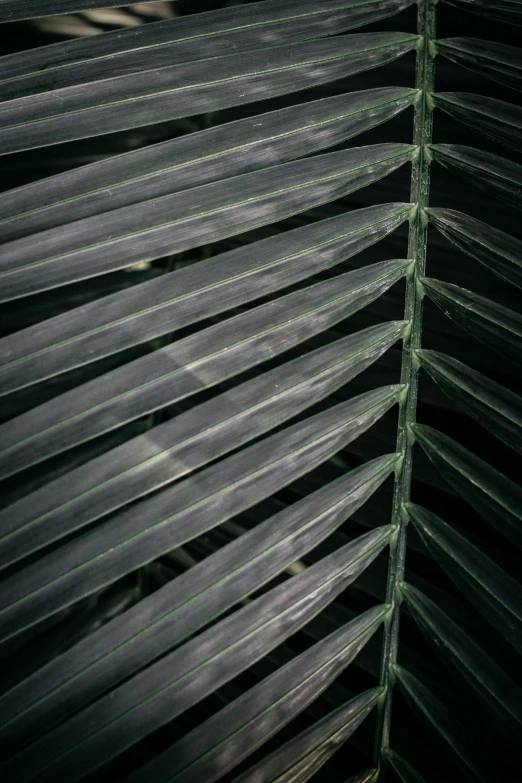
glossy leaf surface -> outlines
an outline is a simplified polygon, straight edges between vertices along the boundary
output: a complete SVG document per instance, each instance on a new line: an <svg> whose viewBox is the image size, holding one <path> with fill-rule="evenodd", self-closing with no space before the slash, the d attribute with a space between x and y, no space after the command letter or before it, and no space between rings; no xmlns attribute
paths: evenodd
<svg viewBox="0 0 522 783"><path fill-rule="evenodd" d="M460 362L448 356L432 351L421 350L417 354L422 365L450 397L463 411L472 416L483 426L509 446L520 452L522 448L522 401L519 396Z"/></svg>
<svg viewBox="0 0 522 783"><path fill-rule="evenodd" d="M434 640L436 649L444 656L449 655L459 669L488 702L497 709L504 710L519 723L522 723L522 695L519 688L502 670L459 626L432 601L413 586L406 584L401 587L401 593L405 598L417 622L425 628L427 635Z"/></svg>
<svg viewBox="0 0 522 783"><path fill-rule="evenodd" d="M376 67L403 55L417 45L417 36L402 33L375 33L337 37L327 40L299 43L267 49L262 57L257 52L233 54L184 64L160 66L127 75L95 81L7 101L0 105L0 154L9 153L99 135L243 104L291 92Z"/></svg>
<svg viewBox="0 0 522 783"><path fill-rule="evenodd" d="M408 261L389 261L360 269L290 294L210 327L125 365L64 394L0 426L0 438L3 448L0 454L0 471L5 475L28 466L152 411L210 387L301 343L347 317L377 298L404 274Z"/></svg>
<svg viewBox="0 0 522 783"><path fill-rule="evenodd" d="M522 288L522 242L514 237L508 235L484 223L457 211L439 208L428 210L429 219L441 233L462 251L477 260L491 271L511 283ZM520 181L512 179L514 193L520 193L522 189L522 167L518 167L520 171ZM472 167L470 165L469 174L475 178ZM482 175L487 174L486 170L482 167Z"/></svg>
<svg viewBox="0 0 522 783"><path fill-rule="evenodd" d="M438 40L436 46L439 53L453 61L480 74L500 83L518 90L522 89L522 51L515 47L487 40L471 38L449 38Z"/></svg>
<svg viewBox="0 0 522 783"><path fill-rule="evenodd" d="M376 779L376 774L378 774L375 769L370 769L351 777L346 783L373 783Z"/></svg>
<svg viewBox="0 0 522 783"><path fill-rule="evenodd" d="M334 200L385 176L411 159L414 149L411 145L383 144L343 151L270 168L134 205L43 232L35 240L34 235L5 244L0 265L3 279L2 299L6 301L113 271L229 236L290 216L310 207Z"/></svg>
<svg viewBox="0 0 522 783"><path fill-rule="evenodd" d="M132 506L84 535L81 542L73 540L5 581L0 603L0 634L10 636L37 622L43 613L47 616L182 544L266 497L310 470L350 442L374 423L396 402L401 387L389 387L368 393L309 419L248 448L139 505Z"/></svg>
<svg viewBox="0 0 522 783"><path fill-rule="evenodd" d="M288 743L242 775L235 779L233 783L256 783L260 780L267 783L297 783L308 780L355 730L367 716L379 700L382 694L379 689L373 689L359 696Z"/></svg>
<svg viewBox="0 0 522 783"><path fill-rule="evenodd" d="M425 781L411 766L408 762L397 753L390 748L388 748L384 755L398 776L402 783L425 783Z"/></svg>
<svg viewBox="0 0 522 783"><path fill-rule="evenodd" d="M174 37L200 37L213 31L228 32L232 29L243 32L242 27L248 27L248 19L253 27L280 21L292 21L295 26L312 19L320 28L322 14L340 9L344 10L348 23L362 24L395 12L409 4L403 0L381 0L376 3L368 0L331 0L324 2L297 3L293 0L270 0L266 3L253 4L251 9L234 8L198 15L187 20L177 20L173 23L156 23L154 30L126 30L123 35L113 35L111 41L105 43L102 52L106 54L118 51L117 40L122 37L125 48L132 49L159 40L164 43ZM96 0L0 0L0 21L12 21L53 14L68 14L80 10L119 5L115 2L100 2ZM79 57L89 51L85 42L74 41L82 46L71 47ZM144 0L145 4L153 0Z"/></svg>
<svg viewBox="0 0 522 783"><path fill-rule="evenodd" d="M0 22L8 22L23 19L27 19L50 14L62 14L89 9L104 7L111 7L118 4L113 0L108 0L108 2L102 2L102 0L35 0L1 0L0 7ZM144 0L146 4L153 0Z"/></svg>
<svg viewBox="0 0 522 783"><path fill-rule="evenodd" d="M374 327L298 358L212 399L89 462L0 512L0 563L4 566L80 528L127 503L163 486L272 429L329 395L371 364L401 336L404 325L400 322L380 327Z"/></svg>
<svg viewBox="0 0 522 783"><path fill-rule="evenodd" d="M377 607L369 610L279 670L224 709L200 727L189 734L151 762L128 778L129 783L141 783L152 779L158 783L191 783L197 778L212 783L221 777L295 716L317 697L353 659L377 629L385 616L388 607Z"/></svg>
<svg viewBox="0 0 522 783"><path fill-rule="evenodd" d="M435 280L424 278L422 284L428 296L451 318L460 326L472 333L475 338L480 340L519 364L522 360L522 315L506 307L458 286Z"/></svg>
<svg viewBox="0 0 522 783"><path fill-rule="evenodd" d="M309 621L340 592L374 559L390 537L387 529L369 535L324 559L292 580L260 597L151 666L58 728L50 735L5 765L4 780L55 780L57 776L77 780L112 758L139 739L183 712L221 684L235 676Z"/></svg>
<svg viewBox="0 0 522 783"><path fill-rule="evenodd" d="M0 340L0 390L8 393L161 335L174 332L193 323L283 288L340 262L384 237L407 218L410 205L395 204L367 208L301 228L229 252L105 297L34 326L17 332Z"/></svg>
<svg viewBox="0 0 522 783"><path fill-rule="evenodd" d="M0 62L4 78L0 85L0 98L6 99L138 72L155 67L169 66L252 49L285 44L338 33L371 22L398 11L410 4L410 0L333 0L305 3L294 0L270 0L262 3L249 4L249 8L235 7L168 20L145 26L96 37L89 42L81 39L6 56ZM0 0L0 22L6 12L5 6L27 7L28 3L18 0ZM80 4L61 0L60 5L70 13L71 6ZM85 0L84 4L94 6L95 2ZM36 4L32 1L29 6L34 9ZM53 4L47 0L46 7Z"/></svg>
<svg viewBox="0 0 522 783"><path fill-rule="evenodd" d="M82 219L234 176L264 168L331 146L389 119L411 105L417 93L406 88L380 88L310 102L207 129L68 171L21 187L0 195L0 235L5 242Z"/></svg>
<svg viewBox="0 0 522 783"><path fill-rule="evenodd" d="M0 779L9 783L90 783L99 779L188 783L304 783L311 779L335 783L436 783L457 780L518 783L522 622L518 561L522 499L516 480L522 449L522 407L519 393L522 322L516 297L522 282L520 232L512 207L520 207L522 114L516 100L522 69L514 25L522 20L522 0L200 0L99 7L96 0L0 0L0 13L25 21L8 26L0 64L0 149L5 177L0 194L0 297L4 304L0 336Z"/></svg>
<svg viewBox="0 0 522 783"><path fill-rule="evenodd" d="M471 740L465 729L444 705L423 683L402 667L395 666L394 671L401 688L411 701L415 708L419 710L432 725L435 730L440 734L452 749L461 763L466 769L468 778L471 772L471 780L485 781L482 751Z"/></svg>
<svg viewBox="0 0 522 783"><path fill-rule="evenodd" d="M116 619L42 669L0 698L1 727L0 742L4 752L11 752L35 738L41 730L42 714L47 729L188 637L212 619L267 582L318 544L370 497L394 467L395 455L377 459L349 473L278 513L214 554L142 601L125 615Z"/></svg>
<svg viewBox="0 0 522 783"><path fill-rule="evenodd" d="M475 129L511 148L518 149L520 142L520 136L522 129L522 108L514 104L481 95L466 93L447 92L434 94L434 101L436 105L455 119L471 126Z"/></svg>
<svg viewBox="0 0 522 783"><path fill-rule="evenodd" d="M520 585L489 558L466 539L435 515L418 505L409 504L408 511L411 519L426 545L440 564L485 617L493 625L515 646L519 645L522 639L522 606Z"/></svg>
<svg viewBox="0 0 522 783"><path fill-rule="evenodd" d="M502 22L514 24L522 25L522 5L519 0L444 0L442 1L462 9L473 12L482 14Z"/></svg>
<svg viewBox="0 0 522 783"><path fill-rule="evenodd" d="M450 438L427 425L415 424L411 428L417 441L449 484L458 492L492 525L503 535L516 545L522 547L522 488L510 480L485 462ZM482 419L480 413L477 418Z"/></svg>

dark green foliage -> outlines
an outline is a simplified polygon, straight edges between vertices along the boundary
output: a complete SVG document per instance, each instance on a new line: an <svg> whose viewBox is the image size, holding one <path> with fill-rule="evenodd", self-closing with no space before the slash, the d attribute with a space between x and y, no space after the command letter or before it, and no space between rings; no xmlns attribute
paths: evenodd
<svg viewBox="0 0 522 783"><path fill-rule="evenodd" d="M520 769L522 601L518 573L522 539L521 238L517 214L521 204L522 51L516 47L522 7L516 0L301 0L142 3L124 8L94 0L0 0L4 55L0 60L0 152L6 181L0 196L0 299L4 306L0 343L0 738L2 782L262 783L432 783L455 780L516 783Z"/></svg>

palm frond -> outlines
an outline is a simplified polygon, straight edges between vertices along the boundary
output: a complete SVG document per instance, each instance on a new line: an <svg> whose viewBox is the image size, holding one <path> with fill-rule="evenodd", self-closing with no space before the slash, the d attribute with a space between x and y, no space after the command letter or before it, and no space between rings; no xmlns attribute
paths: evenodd
<svg viewBox="0 0 522 783"><path fill-rule="evenodd" d="M4 498L0 511L0 772L5 783L120 780L183 783L321 783L427 783L455 779L516 782L520 767L522 601L518 576L522 513L521 307L522 242L514 211L520 208L521 52L510 30L522 22L521 0L406 0L264 0L234 4L212 0L190 9L183 0L118 9L106 0L0 0L1 29L14 32L0 61L0 147L10 188L0 193L0 295L6 319L0 335L0 480ZM48 16L86 22L85 34L65 41Z"/></svg>

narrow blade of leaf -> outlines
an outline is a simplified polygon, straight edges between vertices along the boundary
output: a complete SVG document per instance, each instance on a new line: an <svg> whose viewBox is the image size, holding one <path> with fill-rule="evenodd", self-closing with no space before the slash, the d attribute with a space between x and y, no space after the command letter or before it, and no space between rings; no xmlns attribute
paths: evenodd
<svg viewBox="0 0 522 783"><path fill-rule="evenodd" d="M512 104L485 96L466 93L447 92L434 94L433 98L435 105L447 113L455 119L464 123L507 146L518 150L520 146L520 135L522 128L522 108Z"/></svg>
<svg viewBox="0 0 522 783"><path fill-rule="evenodd" d="M378 771L374 769L370 769L351 777L346 783L376 783L378 779Z"/></svg>
<svg viewBox="0 0 522 783"><path fill-rule="evenodd" d="M390 748L385 748L384 755L392 767L397 774L402 783L426 783L423 777L413 769L409 763L405 761L402 757Z"/></svg>
<svg viewBox="0 0 522 783"><path fill-rule="evenodd" d="M497 530L517 546L522 548L522 490L520 486L511 481L498 471L450 438L434 429L425 425L415 424L411 429L425 452L450 485L458 492Z"/></svg>
<svg viewBox="0 0 522 783"><path fill-rule="evenodd" d="M522 5L519 0L442 0L445 2L458 8L477 13L507 23L522 25Z"/></svg>
<svg viewBox="0 0 522 783"><path fill-rule="evenodd" d="M5 242L79 220L223 179L275 165L336 144L390 119L412 104L418 92L405 88L380 88L322 99L227 123L77 168L0 194L0 234Z"/></svg>
<svg viewBox="0 0 522 783"><path fill-rule="evenodd" d="M438 39L436 43L437 52L454 62L490 79L518 90L522 90L522 51L515 47L488 40L467 38L454 38Z"/></svg>
<svg viewBox="0 0 522 783"><path fill-rule="evenodd" d="M460 326L501 354L518 363L522 363L522 316L518 313L486 298L458 286L436 280L424 278L422 284L428 296L451 318Z"/></svg>
<svg viewBox="0 0 522 783"><path fill-rule="evenodd" d="M249 594L258 589L321 542L368 499L395 467L395 455L387 455L354 470L281 511L213 554L142 601L137 605L41 669L0 698L0 746L5 754L19 750L68 716L182 641Z"/></svg>
<svg viewBox="0 0 522 783"><path fill-rule="evenodd" d="M12 636L66 606L203 533L276 491L327 459L377 421L397 400L401 387L394 386L369 392L308 419L243 450L144 502L133 506L65 545L6 580L0 600L0 635Z"/></svg>
<svg viewBox="0 0 522 783"><path fill-rule="evenodd" d="M522 242L515 238L484 223L457 211L439 208L427 210L430 221L446 238L464 252L477 260L495 274L522 289ZM513 178L511 182L514 190L522 193L522 166L517 166L520 170L520 181L518 182ZM480 170L483 176L487 176L488 170L484 168ZM481 174L471 175L475 181L480 178ZM473 168L470 164L469 169L470 177ZM463 160L461 155L458 164ZM489 193L489 181L487 187Z"/></svg>
<svg viewBox="0 0 522 783"><path fill-rule="evenodd" d="M53 399L11 420L0 427L0 473L5 475L21 469L162 407L212 386L299 344L352 314L377 298L404 274L408 261L389 261L363 268L290 294L198 332L182 340L140 358Z"/></svg>
<svg viewBox="0 0 522 783"><path fill-rule="evenodd" d="M325 0L318 2L298 3L294 0L270 0L266 2L200 13L97 36L88 43L81 39L8 55L0 60L0 72L4 75L0 85L0 96L3 100L141 71L147 69L184 63L226 54L291 43L334 34L366 24L396 13L411 4L411 0ZM6 6L24 7L31 16L43 15L35 2L0 0L0 22L5 21ZM82 2L58 1L47 2L45 7L60 6L67 14ZM97 3L86 0L82 5L93 7Z"/></svg>
<svg viewBox="0 0 522 783"><path fill-rule="evenodd" d="M404 597L416 621L425 631L428 637L434 640L436 649L443 657L448 656L461 673L496 710L504 711L522 725L522 693L517 685L453 620L419 590L405 583L401 588L401 593Z"/></svg>
<svg viewBox="0 0 522 783"><path fill-rule="evenodd" d="M73 86L7 101L0 105L0 154L9 153L128 129L244 104L322 84L390 62L416 47L419 36L391 32L332 37L327 40L290 44L266 49L165 66Z"/></svg>
<svg viewBox="0 0 522 783"><path fill-rule="evenodd" d="M303 783L311 778L351 735L356 730L382 697L382 689L376 688L359 695L292 740L234 780L233 783L296 783Z"/></svg>
<svg viewBox="0 0 522 783"><path fill-rule="evenodd" d="M460 362L446 355L424 349L416 352L421 364L442 389L466 414L470 415L508 446L522 453L522 400L519 396Z"/></svg>
<svg viewBox="0 0 522 783"><path fill-rule="evenodd" d="M35 673L92 634L97 632L100 628L137 605L141 598L140 586L137 579L135 583L117 584L96 594L91 601L78 605L73 612L66 612L61 622L59 615L52 619L48 632L38 633L38 643L33 645L32 640L19 637L8 646L11 664L8 672L2 671L2 691L5 695L22 682L32 678ZM15 745L9 745L1 757L6 759L18 749ZM3 653L8 653L5 647ZM45 726L47 731L51 726Z"/></svg>
<svg viewBox="0 0 522 783"><path fill-rule="evenodd" d="M519 650L522 640L522 606L520 585L498 566L465 538L436 516L418 505L408 504L409 515L420 535L433 556L450 577L494 627Z"/></svg>
<svg viewBox="0 0 522 783"><path fill-rule="evenodd" d="M403 334L404 322L394 322L388 325L373 327L298 358L220 395L133 439L89 462L0 511L0 567L16 561L116 509L183 476L272 429L331 394L379 358Z"/></svg>
<svg viewBox="0 0 522 783"><path fill-rule="evenodd" d="M3 302L127 267L133 264L178 252L270 223L338 198L385 176L411 160L415 147L402 144L382 144L336 152L268 168L148 201L65 225L7 243L4 247L0 265Z"/></svg>
<svg viewBox="0 0 522 783"><path fill-rule="evenodd" d="M382 623L388 609L384 606L370 609L280 669L232 703L128 778L129 783L144 783L153 779L157 783L191 783L195 780L203 780L207 783L213 783L237 765L303 710L329 686L345 667L349 665Z"/></svg>
<svg viewBox="0 0 522 783"><path fill-rule="evenodd" d="M408 217L410 205L390 204L360 210L306 226L228 252L108 296L101 297L88 304L0 339L0 393L8 393L165 334L174 334L177 330L281 289L337 264L385 237Z"/></svg>
<svg viewBox="0 0 522 783"><path fill-rule="evenodd" d="M452 749L468 775L472 774L472 780L486 783L483 753L478 743L474 742L468 731L453 714L424 684L402 667L394 665L394 673L401 688L414 707L422 713L432 726L444 739Z"/></svg>
<svg viewBox="0 0 522 783"><path fill-rule="evenodd" d="M366 535L315 564L299 575L266 593L152 665L84 710L5 765L4 779L46 781L66 779L73 783L186 710L258 660L312 619L358 576L373 560L389 540L389 527Z"/></svg>
<svg viewBox="0 0 522 783"><path fill-rule="evenodd" d="M53 14L67 14L77 11L105 7L113 7L122 4L113 0L71 0L0 0L0 22L6 22L30 19ZM153 0L144 0L145 3L149 2L153 2Z"/></svg>

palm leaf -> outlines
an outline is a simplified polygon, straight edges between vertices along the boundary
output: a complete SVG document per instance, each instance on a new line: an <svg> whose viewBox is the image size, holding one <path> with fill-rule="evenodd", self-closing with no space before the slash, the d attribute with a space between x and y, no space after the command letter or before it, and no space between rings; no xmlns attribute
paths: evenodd
<svg viewBox="0 0 522 783"><path fill-rule="evenodd" d="M385 616L386 608L377 607L365 613L317 644L247 692L240 699L222 710L132 776L132 780L147 780L152 776L156 780L191 780L198 776L208 780L217 779L251 753L316 698L355 657L371 637Z"/></svg>
<svg viewBox="0 0 522 783"><path fill-rule="evenodd" d="M243 53L198 60L192 64L166 65L147 70L148 54L134 73L85 83L6 101L0 107L0 154L4 154L127 129L150 122L155 123L242 104L294 91L297 87L312 86L378 66L404 54L416 46L418 38L412 35L396 33L366 34L274 47L268 51L262 61L255 54Z"/></svg>
<svg viewBox="0 0 522 783"><path fill-rule="evenodd" d="M292 588L284 584L254 601L206 632L208 643L204 634L164 658L58 728L50 736L34 744L32 753L26 750L5 767L6 778L10 777L10 766L14 768L16 777L48 779L65 776L75 779L83 776L88 768L93 770L155 727L167 722L261 657L314 616L360 573L385 545L389 537L389 529L367 534L366 540L355 542L334 553L292 580Z"/></svg>
<svg viewBox="0 0 522 783"><path fill-rule="evenodd" d="M52 662L2 697L2 740L6 748L28 740L31 735L41 730L41 711L45 713L47 726L62 719L68 712L89 701L184 639L271 579L309 551L337 527L373 493L394 467L393 457L379 459L354 471L276 514L215 553L135 606L128 615L100 629L96 640L89 638L83 645L84 654L77 657L75 648ZM71 691L74 695L74 706L69 697Z"/></svg>
<svg viewBox="0 0 522 783"><path fill-rule="evenodd" d="M5 316L0 339L0 477L4 498L0 511L0 736L2 781L103 780L260 783L375 783L389 777L409 783L456 779L517 781L519 772L521 600L517 574L522 514L520 381L522 246L514 209L520 209L520 159L522 55L510 30L522 22L520 0L421 0L415 17L411 0L262 0L234 5L215 0L195 9L180 0L147 18L148 3L104 16L110 1L0 0L0 19L7 34L0 81L0 146L9 185L0 195L1 295ZM63 42L50 34L46 15L72 15L114 29Z"/></svg>

